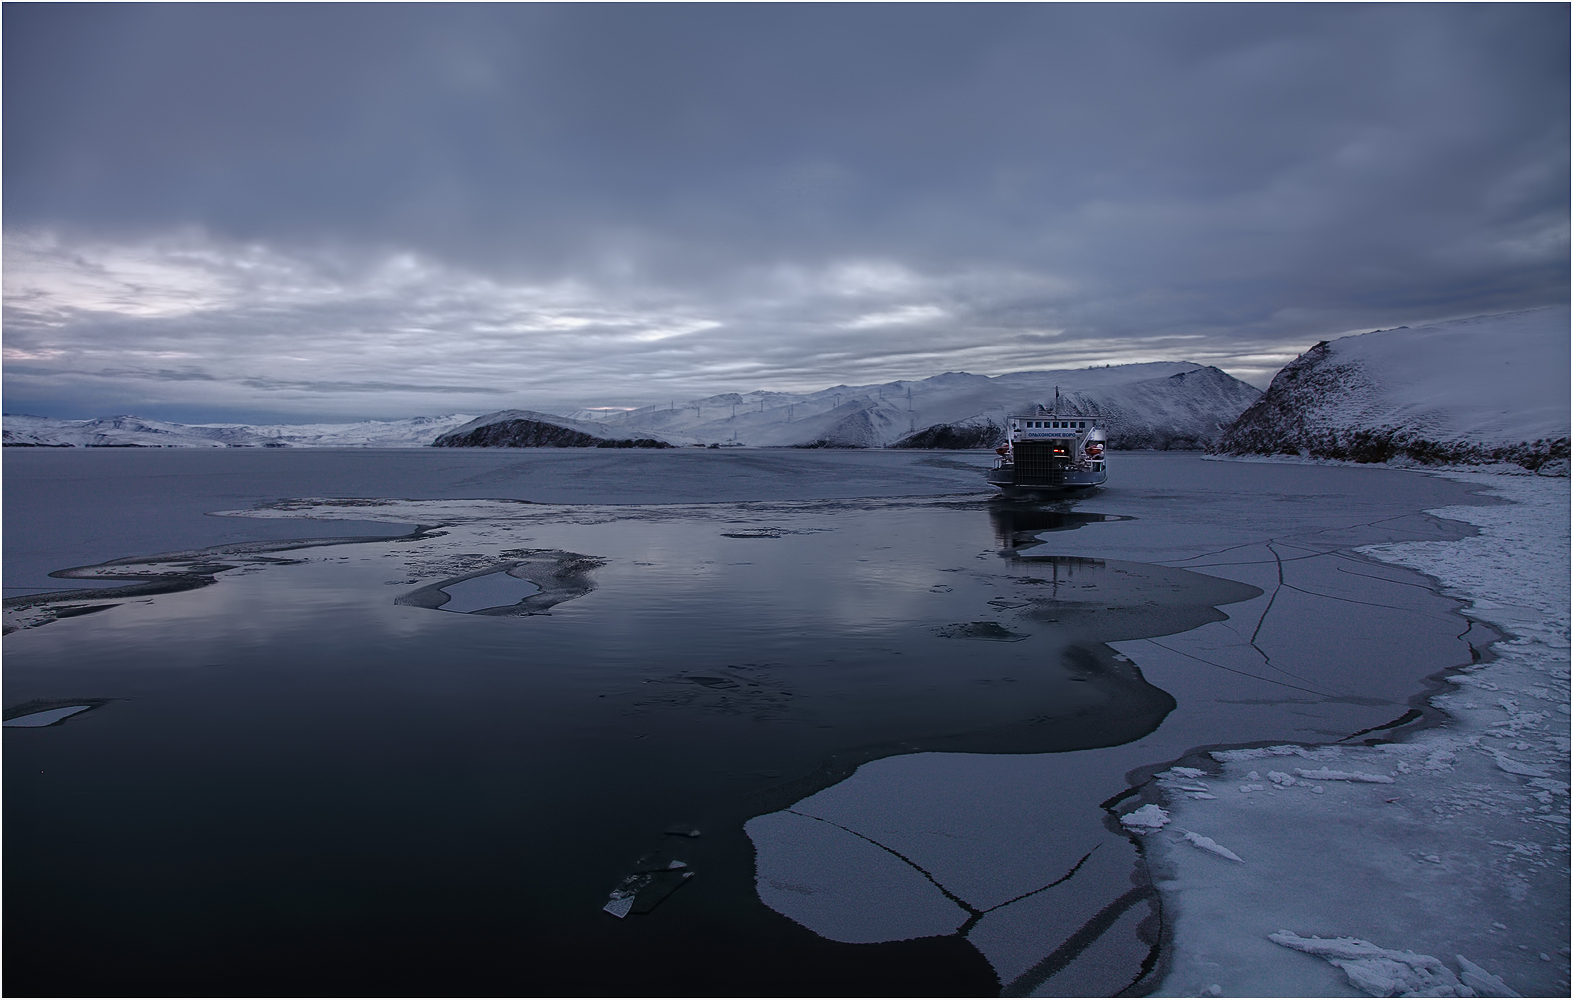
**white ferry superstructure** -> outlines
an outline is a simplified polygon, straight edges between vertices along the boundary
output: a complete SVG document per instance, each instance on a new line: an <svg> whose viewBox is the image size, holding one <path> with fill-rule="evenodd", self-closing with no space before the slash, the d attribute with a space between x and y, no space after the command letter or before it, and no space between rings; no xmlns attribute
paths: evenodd
<svg viewBox="0 0 1573 1000"><path fill-rule="evenodd" d="M1007 416L1007 442L996 450L999 457L986 479L1009 497L1039 494L1076 495L1089 493L1107 481L1105 450L1106 434L1098 418L1077 414L1062 414L1039 405L1033 412Z"/></svg>

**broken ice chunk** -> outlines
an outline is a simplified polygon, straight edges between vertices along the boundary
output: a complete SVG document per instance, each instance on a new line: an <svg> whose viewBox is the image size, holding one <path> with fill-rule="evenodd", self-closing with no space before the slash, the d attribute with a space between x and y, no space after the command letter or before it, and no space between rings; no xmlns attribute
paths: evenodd
<svg viewBox="0 0 1573 1000"><path fill-rule="evenodd" d="M1167 812L1155 804L1148 804L1121 817L1120 822L1129 831L1141 834L1145 834L1157 831L1169 822L1170 818Z"/></svg>
<svg viewBox="0 0 1573 1000"><path fill-rule="evenodd" d="M1288 787L1295 784L1296 780L1293 776L1281 771L1269 771L1267 778L1277 786L1282 787Z"/></svg>
<svg viewBox="0 0 1573 1000"><path fill-rule="evenodd" d="M695 874L691 870L664 869L632 874L623 880L611 893L608 902L603 906L603 910L621 919L630 913L645 914L651 911Z"/></svg>
<svg viewBox="0 0 1573 1000"><path fill-rule="evenodd" d="M1461 980L1484 997L1518 997L1522 996L1507 986L1501 979L1460 955L1455 955L1461 969Z"/></svg>
<svg viewBox="0 0 1573 1000"><path fill-rule="evenodd" d="M1182 777L1196 779L1204 777L1205 772L1200 769L1195 768L1175 766L1169 769L1170 773Z"/></svg>
<svg viewBox="0 0 1573 1000"><path fill-rule="evenodd" d="M621 919L627 916L633 906L638 892L651 882L651 875L647 873L629 875L611 891L608 902L603 906L603 910Z"/></svg>
<svg viewBox="0 0 1573 1000"><path fill-rule="evenodd" d="M621 919L627 916L633 905L634 899L633 894L619 895L615 889L608 903L603 906L603 910Z"/></svg>
<svg viewBox="0 0 1573 1000"><path fill-rule="evenodd" d="M1357 772L1326 769L1305 769L1297 768L1296 773L1305 779L1328 781L1330 780L1372 783L1394 783L1394 779L1388 776Z"/></svg>
<svg viewBox="0 0 1573 1000"><path fill-rule="evenodd" d="M1211 838L1187 831L1181 831L1183 838L1198 848L1239 863L1244 863L1240 857L1230 850L1219 844Z"/></svg>
<svg viewBox="0 0 1573 1000"><path fill-rule="evenodd" d="M648 852L637 861L633 868L633 874L638 874L659 871L683 869L687 867L686 862L672 858L670 854L662 850Z"/></svg>
<svg viewBox="0 0 1573 1000"><path fill-rule="evenodd" d="M1331 938L1301 937L1289 931L1282 930L1267 937L1274 943L1323 958L1346 973L1351 984L1372 996L1383 997L1402 995L1437 996L1468 996L1472 991L1437 958L1408 951L1398 951L1381 948L1365 940L1349 937Z"/></svg>
<svg viewBox="0 0 1573 1000"><path fill-rule="evenodd" d="M649 874L650 882L635 895L632 912L636 914L647 914L695 875L692 870L668 870Z"/></svg>
<svg viewBox="0 0 1573 1000"><path fill-rule="evenodd" d="M1497 766L1506 773L1537 778L1549 778L1549 773L1541 768L1520 762L1507 757L1500 752L1495 752L1494 756Z"/></svg>

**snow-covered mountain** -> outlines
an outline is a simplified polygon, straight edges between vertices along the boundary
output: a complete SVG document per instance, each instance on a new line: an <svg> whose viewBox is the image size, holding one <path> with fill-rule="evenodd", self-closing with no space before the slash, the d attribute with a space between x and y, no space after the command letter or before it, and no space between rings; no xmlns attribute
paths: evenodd
<svg viewBox="0 0 1573 1000"><path fill-rule="evenodd" d="M1320 343L1279 372L1264 395L1229 428L1212 449L1225 454L1294 454L1375 463L1401 459L1428 464L1510 462L1533 469L1569 456L1569 307L1559 306L1368 333Z"/></svg>
<svg viewBox="0 0 1573 1000"><path fill-rule="evenodd" d="M190 425L125 416L80 420L58 420L35 416L6 414L0 434L5 446L72 447L417 447L429 445L438 436L474 418L466 414L338 424L269 425L215 424Z"/></svg>
<svg viewBox="0 0 1573 1000"><path fill-rule="evenodd" d="M683 444L736 443L757 446L836 447L980 447L995 443L1009 413L1026 411L1038 404L1053 405L1058 390L1062 410L1104 417L1112 448L1202 448L1260 395L1259 391L1217 369L1186 362L1161 362L1088 369L1015 373L991 377L952 372L921 380L857 386L842 385L806 394L757 391L744 394L734 393L628 411L578 411L574 414L621 436L662 438Z"/></svg>
<svg viewBox="0 0 1573 1000"><path fill-rule="evenodd" d="M1259 391L1215 368L1184 362L1163 362L1088 369L1015 373L991 377L952 372L921 380L857 386L842 385L806 394L765 391L728 394L625 411L577 410L566 416L527 410L502 411L477 418L468 415L309 425L178 424L126 416L79 421L5 415L3 443L15 446L172 447L419 447L455 434L443 444L466 446L611 446L611 442L811 447L990 447L1001 439L1007 415L1054 403L1058 392L1061 410L1103 417L1112 448L1201 448L1208 444L1260 395Z"/></svg>

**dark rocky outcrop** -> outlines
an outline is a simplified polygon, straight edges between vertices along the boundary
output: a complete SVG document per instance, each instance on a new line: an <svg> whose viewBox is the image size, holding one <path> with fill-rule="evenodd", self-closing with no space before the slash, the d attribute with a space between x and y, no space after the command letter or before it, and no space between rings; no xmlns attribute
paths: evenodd
<svg viewBox="0 0 1573 1000"><path fill-rule="evenodd" d="M594 432L599 429L582 429L571 426L566 419L558 420L547 415L524 411L504 411L500 413L484 416L435 439L432 447L497 447L520 448L553 447L642 448L671 448L671 443L650 437L630 438L613 438Z"/></svg>
<svg viewBox="0 0 1573 1000"><path fill-rule="evenodd" d="M980 423L936 424L900 439L888 447L902 449L952 449L956 450L994 448L1003 443L1006 437L1005 429L992 421Z"/></svg>

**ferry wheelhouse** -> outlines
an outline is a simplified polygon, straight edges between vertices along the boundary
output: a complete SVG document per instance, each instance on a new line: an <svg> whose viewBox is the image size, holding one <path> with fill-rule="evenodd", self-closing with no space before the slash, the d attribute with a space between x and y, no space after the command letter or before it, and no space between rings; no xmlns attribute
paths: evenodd
<svg viewBox="0 0 1573 1000"><path fill-rule="evenodd" d="M1075 414L1063 414L1040 405L1032 412L1007 417L1007 442L996 450L999 456L987 479L1007 496L1043 494L1074 495L1088 493L1107 480L1105 452L1106 434L1098 418Z"/></svg>

